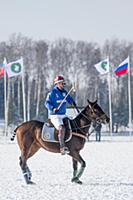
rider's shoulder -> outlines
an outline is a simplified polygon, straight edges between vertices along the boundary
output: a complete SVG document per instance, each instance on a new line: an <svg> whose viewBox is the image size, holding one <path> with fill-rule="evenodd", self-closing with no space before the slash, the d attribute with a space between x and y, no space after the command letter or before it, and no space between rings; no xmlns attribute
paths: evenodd
<svg viewBox="0 0 133 200"><path fill-rule="evenodd" d="M53 95L57 93L58 92L56 88L54 87L50 92L51 95Z"/></svg>

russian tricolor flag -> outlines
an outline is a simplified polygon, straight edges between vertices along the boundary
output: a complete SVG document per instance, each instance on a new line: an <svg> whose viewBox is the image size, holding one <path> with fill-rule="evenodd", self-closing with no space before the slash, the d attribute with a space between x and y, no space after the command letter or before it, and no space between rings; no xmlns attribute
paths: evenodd
<svg viewBox="0 0 133 200"><path fill-rule="evenodd" d="M120 76L124 74L128 73L129 67L129 57L125 59L114 71L114 73L118 76Z"/></svg>

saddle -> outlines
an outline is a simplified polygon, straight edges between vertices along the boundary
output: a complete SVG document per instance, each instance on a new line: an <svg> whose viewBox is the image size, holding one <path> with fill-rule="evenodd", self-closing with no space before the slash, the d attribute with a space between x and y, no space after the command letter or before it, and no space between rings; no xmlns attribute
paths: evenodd
<svg viewBox="0 0 133 200"><path fill-rule="evenodd" d="M58 130L55 128L50 119L48 119L48 122L44 123L44 125L42 129L42 137L43 141L50 142L54 142L59 143L58 134ZM65 128L66 131L64 141L67 142L71 139L72 135L72 132L70 123L70 119L67 117L63 119L63 121Z"/></svg>

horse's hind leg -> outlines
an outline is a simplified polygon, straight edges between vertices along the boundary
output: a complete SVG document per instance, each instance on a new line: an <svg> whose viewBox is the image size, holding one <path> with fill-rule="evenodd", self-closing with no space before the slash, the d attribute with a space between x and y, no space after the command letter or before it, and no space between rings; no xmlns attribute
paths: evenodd
<svg viewBox="0 0 133 200"><path fill-rule="evenodd" d="M27 164L28 163L25 163L25 167L23 167L23 162L21 156L19 158L20 162L19 163L23 173L24 177L26 181L26 184L28 180L28 182L31 181L32 174Z"/></svg>
<svg viewBox="0 0 133 200"><path fill-rule="evenodd" d="M29 174L27 167L26 161L24 160L22 154L19 158L20 162L19 162L23 175L26 182L28 185L30 183Z"/></svg>
<svg viewBox="0 0 133 200"><path fill-rule="evenodd" d="M22 132L18 132L18 133L17 137L19 146L20 146L21 152L20 162L19 162L24 178L27 184L31 184L32 183L31 180L31 174L29 169L27 165L27 161L29 152L31 146L34 141L35 140L31 137L29 137L29 133L27 132L26 132L22 134L19 134Z"/></svg>
<svg viewBox="0 0 133 200"><path fill-rule="evenodd" d="M22 152L20 157L19 158L20 162L19 162L23 175L25 180L27 184L32 184L33 182L31 180L31 173L26 161L28 160L25 158L25 157L23 152Z"/></svg>
<svg viewBox="0 0 133 200"><path fill-rule="evenodd" d="M23 151L23 152L20 158L20 164L24 177L27 184L33 184L33 182L31 180L32 174L28 166L26 161L37 152L40 148L37 144L33 142L30 147L27 154L26 151ZM26 157L24 156L27 155Z"/></svg>

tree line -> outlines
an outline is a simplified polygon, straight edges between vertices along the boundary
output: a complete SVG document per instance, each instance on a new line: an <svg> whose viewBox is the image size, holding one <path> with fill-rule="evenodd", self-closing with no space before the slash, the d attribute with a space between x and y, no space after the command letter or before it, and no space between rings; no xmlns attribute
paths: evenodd
<svg viewBox="0 0 133 200"><path fill-rule="evenodd" d="M62 38L52 42L43 40L35 41L27 37L20 34L12 34L8 41L0 42L0 62L2 66L4 57L6 57L8 63L23 57L24 65L24 75L26 99L26 114L27 120L36 119L43 121L47 120L47 111L44 106L45 99L48 92L53 86L54 77L58 74L64 75L67 85L67 90L71 89L72 82L76 79L76 92L72 94L78 106L85 106L87 103L87 99L93 100L98 99L98 102L102 107L105 112L109 114L108 80L106 75L100 75L97 71L94 65L109 56L111 76L111 80L112 114L113 124L116 123L126 126L128 125L128 75L126 74L118 78L113 73L114 69L129 55L130 59L131 77L131 89L133 85L133 71L132 67L133 63L133 42L124 40L115 39L105 40L104 44L101 48L98 43L82 41L74 41L70 39ZM22 86L21 76L16 76L18 77L7 78L7 91L8 123L12 123L17 124L23 121L23 109ZM4 118L4 79L0 77L0 118ZM131 92L131 99L133 99L133 95Z"/></svg>

